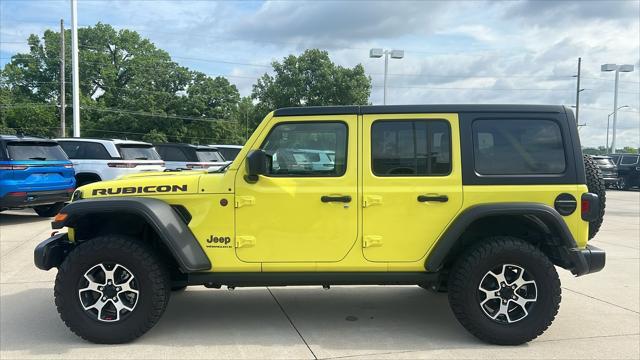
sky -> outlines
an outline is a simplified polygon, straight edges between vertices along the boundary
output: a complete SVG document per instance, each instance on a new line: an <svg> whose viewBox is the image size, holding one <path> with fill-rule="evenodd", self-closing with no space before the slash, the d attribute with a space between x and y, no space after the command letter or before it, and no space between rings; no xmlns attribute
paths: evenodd
<svg viewBox="0 0 640 360"><path fill-rule="evenodd" d="M603 63L634 64L635 72L620 74L618 105L629 105L618 112L617 146L640 146L640 0L616 1L535 1L529 0L495 1L230 1L78 0L78 21L80 28L102 22L116 27L135 30L169 53L181 65L213 75L223 75L236 85L243 96L249 95L256 78L270 70L269 64L290 54L298 54L309 48L325 49L336 64L350 67L361 63L372 80L371 104L382 104L384 60L368 58L370 48L404 49L405 58L389 60L387 104L491 103L575 105L577 58L582 57L582 72L580 106L580 132L583 146L604 146L606 139L607 115L613 111L614 73L599 71ZM0 67L18 52L28 52L26 41L29 34L42 34L45 29L58 29L60 18L70 25L70 0L1 0L0 5Z"/></svg>

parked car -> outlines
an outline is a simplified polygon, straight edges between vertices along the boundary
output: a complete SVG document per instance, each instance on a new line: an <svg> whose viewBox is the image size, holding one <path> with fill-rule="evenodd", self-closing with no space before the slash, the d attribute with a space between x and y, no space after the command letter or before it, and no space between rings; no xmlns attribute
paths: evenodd
<svg viewBox="0 0 640 360"><path fill-rule="evenodd" d="M549 327L559 311L562 290L557 270L565 269L578 276L600 271L605 265L605 252L588 243L602 222L605 195L602 184L595 161L583 156L572 110L563 106L517 105L398 105L284 108L272 112L258 125L255 138L231 165L216 172L189 171L147 176L143 174L87 185L76 190L73 200L51 224L56 231L65 227L73 231L56 233L35 248L34 264L43 271L58 267L53 295L63 322L78 336L97 343L121 343L133 340L152 328L160 318L173 291L196 285L213 288L250 286L337 285L415 285L438 291L447 291L453 314L472 334L487 342L513 346L537 338ZM298 149L301 154L333 152L333 166L300 166L281 156L274 162L271 155Z"/></svg>
<svg viewBox="0 0 640 360"><path fill-rule="evenodd" d="M174 143L158 143L155 147L161 158L165 161L165 165L168 170L185 170L200 169L217 170L226 164L224 157L220 153L217 148L211 146Z"/></svg>
<svg viewBox="0 0 640 360"><path fill-rule="evenodd" d="M76 179L78 186L104 180L111 180L123 175L142 172L161 171L165 169L164 164L159 155L150 143L129 140L111 139L67 138L56 139L56 140L74 164Z"/></svg>
<svg viewBox="0 0 640 360"><path fill-rule="evenodd" d="M242 148L244 146L238 145L209 145L216 148L218 149L218 150L223 156L226 161L233 161L236 157Z"/></svg>
<svg viewBox="0 0 640 360"><path fill-rule="evenodd" d="M617 166L619 179L618 186L621 189L627 190L631 188L640 186L640 154L629 154L625 153L623 154L613 154L607 155L613 159Z"/></svg>
<svg viewBox="0 0 640 360"><path fill-rule="evenodd" d="M607 156L592 156L602 174L603 179L607 188L617 187L619 179L618 178L618 170L616 165L611 157Z"/></svg>
<svg viewBox="0 0 640 360"><path fill-rule="evenodd" d="M75 182L73 166L66 155L55 141L41 138L6 135L0 135L0 211L15 208L33 208L39 216L48 217L56 215L59 211L70 198L75 188Z"/></svg>

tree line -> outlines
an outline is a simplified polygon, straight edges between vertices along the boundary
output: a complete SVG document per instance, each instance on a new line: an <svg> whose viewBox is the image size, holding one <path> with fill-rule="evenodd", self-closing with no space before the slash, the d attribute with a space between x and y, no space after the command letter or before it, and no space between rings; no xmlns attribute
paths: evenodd
<svg viewBox="0 0 640 360"><path fill-rule="evenodd" d="M245 97L240 95L236 86L223 76L213 76L179 65L168 53L134 31L125 29L117 30L107 24L99 23L94 26L78 29L81 119L82 137L124 138L156 142L183 142L201 144L223 143L242 144L267 113L277 108L293 106L367 104L371 90L371 78L366 76L362 64L349 68L336 65L331 61L327 52L315 49L307 50L298 56L290 55L281 60L272 62L272 72L263 74L253 86L251 94ZM19 134L53 137L60 136L60 111L65 111L67 122L65 136L71 135L72 107L60 108L60 32L46 30L42 36L31 34L28 39L29 52L15 54L0 72L0 133ZM71 60L65 62L66 87L64 98L71 104ZM71 32L66 30L65 35L65 59L71 59Z"/></svg>

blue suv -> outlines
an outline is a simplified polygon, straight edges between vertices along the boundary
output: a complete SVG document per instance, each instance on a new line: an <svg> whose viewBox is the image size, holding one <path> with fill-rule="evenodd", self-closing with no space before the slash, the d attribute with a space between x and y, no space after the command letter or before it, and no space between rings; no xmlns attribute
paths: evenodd
<svg viewBox="0 0 640 360"><path fill-rule="evenodd" d="M55 216L58 212L70 198L75 188L75 177L73 166L60 146L54 141L42 138L0 135L0 211L16 208L33 208L38 215L44 217Z"/></svg>

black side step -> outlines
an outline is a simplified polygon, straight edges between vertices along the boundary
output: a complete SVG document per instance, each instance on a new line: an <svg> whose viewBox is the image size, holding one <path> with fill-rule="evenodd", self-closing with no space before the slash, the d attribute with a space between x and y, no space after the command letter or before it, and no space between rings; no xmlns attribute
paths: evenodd
<svg viewBox="0 0 640 360"><path fill-rule="evenodd" d="M206 273L187 273L187 285L206 285L210 287L217 287L222 285L234 287L267 286L294 286L317 285L422 285L437 282L440 274L436 272L429 273L425 272L274 272L252 273L230 272L210 272Z"/></svg>

